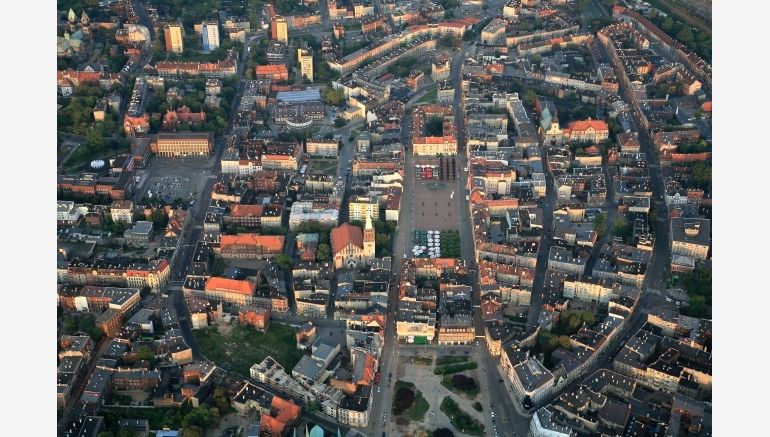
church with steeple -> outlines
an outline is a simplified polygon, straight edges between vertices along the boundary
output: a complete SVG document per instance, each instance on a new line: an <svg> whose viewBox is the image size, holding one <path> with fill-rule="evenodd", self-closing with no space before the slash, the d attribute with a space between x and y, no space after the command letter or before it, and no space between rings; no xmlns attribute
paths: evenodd
<svg viewBox="0 0 770 437"><path fill-rule="evenodd" d="M345 223L333 229L330 236L332 253L334 264L336 269L351 268L364 268L370 265L371 261L375 258L375 231L373 227L371 217L367 215L365 227L362 231L360 227Z"/></svg>
<svg viewBox="0 0 770 437"><path fill-rule="evenodd" d="M57 36L57 57L70 57L83 52L84 41L91 36L90 23L90 17L83 11L79 20L74 10L70 9L67 15L67 22L64 26L64 31L63 36Z"/></svg>

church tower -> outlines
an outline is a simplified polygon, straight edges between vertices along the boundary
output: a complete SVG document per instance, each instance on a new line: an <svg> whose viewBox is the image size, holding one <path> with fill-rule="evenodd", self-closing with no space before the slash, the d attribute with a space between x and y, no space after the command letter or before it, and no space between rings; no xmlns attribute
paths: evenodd
<svg viewBox="0 0 770 437"><path fill-rule="evenodd" d="M372 224L371 215L367 214L366 222L364 232L363 238L364 252L367 257L374 258L375 254L375 231Z"/></svg>
<svg viewBox="0 0 770 437"><path fill-rule="evenodd" d="M77 17L75 13L72 9L70 9L67 16L67 23L66 27L65 34L71 34L71 33L75 32L76 28ZM65 36L66 39L69 36Z"/></svg>
<svg viewBox="0 0 770 437"><path fill-rule="evenodd" d="M84 34L89 35L90 33L90 17L85 13L87 12L83 11L81 17L81 29L83 30Z"/></svg>

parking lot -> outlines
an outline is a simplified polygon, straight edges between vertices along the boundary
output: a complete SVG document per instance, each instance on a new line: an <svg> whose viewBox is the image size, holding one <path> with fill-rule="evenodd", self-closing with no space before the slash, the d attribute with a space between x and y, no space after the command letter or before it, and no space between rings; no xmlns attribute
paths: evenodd
<svg viewBox="0 0 770 437"><path fill-rule="evenodd" d="M190 178L185 176L161 176L159 177L153 177L149 178L148 183L145 187L145 191L150 191L153 198L158 197L170 202L178 198L185 200L189 200L196 190L190 190Z"/></svg>
<svg viewBox="0 0 770 437"><path fill-rule="evenodd" d="M161 158L157 157L151 160L147 168L138 171L136 175L141 178L141 189L137 189L135 201L139 201L151 191L153 199L159 197L165 201L172 202L178 198L188 201L200 197L207 180L213 174L209 159L195 158L181 159Z"/></svg>
<svg viewBox="0 0 770 437"><path fill-rule="evenodd" d="M420 230L458 230L459 195L456 191L451 199L451 194L457 187L455 182L428 180L414 180L414 228Z"/></svg>

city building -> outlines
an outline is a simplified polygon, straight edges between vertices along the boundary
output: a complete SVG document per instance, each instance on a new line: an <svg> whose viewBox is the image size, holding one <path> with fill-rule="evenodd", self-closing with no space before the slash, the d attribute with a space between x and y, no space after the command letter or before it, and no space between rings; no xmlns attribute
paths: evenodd
<svg viewBox="0 0 770 437"><path fill-rule="evenodd" d="M157 137L153 148L156 154L165 157L195 156L209 156L213 150L213 134L204 132L182 132L180 133L160 133Z"/></svg>
<svg viewBox="0 0 770 437"><path fill-rule="evenodd" d="M262 235L250 233L243 233L236 235L222 235L220 239L220 251L222 257L226 259L266 259L274 257L283 252L284 236L276 235Z"/></svg>
<svg viewBox="0 0 770 437"><path fill-rule="evenodd" d="M355 220L362 221L366 219L366 217L370 217L374 220L379 220L380 216L379 209L379 204L376 196L355 196L350 199L348 206L349 217L348 218L350 222Z"/></svg>
<svg viewBox="0 0 770 437"><path fill-rule="evenodd" d="M303 78L313 82L313 55L311 50L307 48L301 48L301 47L297 49L297 58L300 68L300 72Z"/></svg>
<svg viewBox="0 0 770 437"><path fill-rule="evenodd" d="M219 27L217 21L209 22L204 21L201 26L201 32L203 44L203 51L210 51L218 48L220 44Z"/></svg>
<svg viewBox="0 0 770 437"><path fill-rule="evenodd" d="M448 80L450 78L451 68L451 58L444 56L438 58L431 63L431 78L436 82Z"/></svg>
<svg viewBox="0 0 770 437"><path fill-rule="evenodd" d="M210 277L205 281L204 296L210 300L235 304L244 306L254 304L256 286L253 282L246 280L239 280L220 277Z"/></svg>
<svg viewBox="0 0 770 437"><path fill-rule="evenodd" d="M670 220L671 249L672 255L679 255L693 258L697 260L704 260L708 258L711 238L711 220L700 218L689 218L675 217Z"/></svg>
<svg viewBox="0 0 770 437"><path fill-rule="evenodd" d="M241 325L249 325L260 331L264 331L268 329L270 321L270 308L250 306L239 307L238 314L238 318Z"/></svg>
<svg viewBox="0 0 770 437"><path fill-rule="evenodd" d="M153 222L147 221L137 221L132 228L124 232L124 238L129 245L136 247L148 247L152 236L153 226Z"/></svg>
<svg viewBox="0 0 770 437"><path fill-rule="evenodd" d="M272 18L271 25L271 39L279 41L288 44L288 24L286 18L280 16L276 16Z"/></svg>
<svg viewBox="0 0 770 437"><path fill-rule="evenodd" d="M502 19L496 17L482 30L481 35L481 40L483 44L494 45L500 42L504 42L505 36L505 28L506 22Z"/></svg>
<svg viewBox="0 0 770 437"><path fill-rule="evenodd" d="M405 81L407 87L411 89L412 91L416 91L423 83L424 77L424 73L419 70L412 70L407 77Z"/></svg>
<svg viewBox="0 0 770 437"><path fill-rule="evenodd" d="M569 123L567 128L563 130L563 136L571 142L587 142L598 143L606 140L609 136L609 128L607 123L602 120L594 120L589 118L586 120L580 120Z"/></svg>
<svg viewBox="0 0 770 437"><path fill-rule="evenodd" d="M337 157L339 150L339 143L335 140L313 139L309 139L306 143L306 154L313 156Z"/></svg>
<svg viewBox="0 0 770 437"><path fill-rule="evenodd" d="M166 51L173 53L182 53L184 49L184 31L182 23L167 23L164 27L164 31Z"/></svg>
<svg viewBox="0 0 770 437"><path fill-rule="evenodd" d="M455 155L457 151L456 128L453 114L451 106L445 105L425 105L419 107L415 112L412 125L411 137L414 156L420 156ZM432 133L427 131L428 125L439 119L441 122L441 134Z"/></svg>
<svg viewBox="0 0 770 437"><path fill-rule="evenodd" d="M369 265L375 256L375 233L370 216L367 215L365 229L345 223L333 229L330 236L332 252L335 268L339 269L346 268L363 268Z"/></svg>
<svg viewBox="0 0 770 437"><path fill-rule="evenodd" d="M117 200L112 203L110 207L110 216L113 222L122 222L130 225L133 221L133 202L123 199L125 200Z"/></svg>
<svg viewBox="0 0 770 437"><path fill-rule="evenodd" d="M285 64L278 64L274 65L257 65L255 68L255 79L270 79L278 81L283 81L288 80L288 70Z"/></svg>

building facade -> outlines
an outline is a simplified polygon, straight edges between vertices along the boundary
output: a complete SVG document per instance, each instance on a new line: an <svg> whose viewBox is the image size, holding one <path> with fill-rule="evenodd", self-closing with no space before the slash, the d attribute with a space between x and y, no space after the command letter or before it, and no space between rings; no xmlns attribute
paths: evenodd
<svg viewBox="0 0 770 437"><path fill-rule="evenodd" d="M209 51L218 48L220 44L220 40L218 24L217 22L202 22L201 32L204 51Z"/></svg>
<svg viewBox="0 0 770 437"><path fill-rule="evenodd" d="M164 31L166 50L172 53L182 53L184 49L184 31L181 23L169 23L164 26Z"/></svg>
<svg viewBox="0 0 770 437"><path fill-rule="evenodd" d="M193 156L208 156L212 153L213 147L213 135L210 133L199 133L192 132L188 133L178 133L168 134L162 133L158 135L156 142L156 153L161 156L168 157Z"/></svg>
<svg viewBox="0 0 770 437"><path fill-rule="evenodd" d="M339 269L344 268L363 268L369 265L375 256L375 232L371 221L371 217L367 216L365 229L362 231L360 227L350 225L349 223L344 223L338 227L333 229L330 236L335 268Z"/></svg>
<svg viewBox="0 0 770 437"><path fill-rule="evenodd" d="M308 49L298 48L298 52L297 57L302 77L305 78L311 82L313 81L313 57L312 52Z"/></svg>

